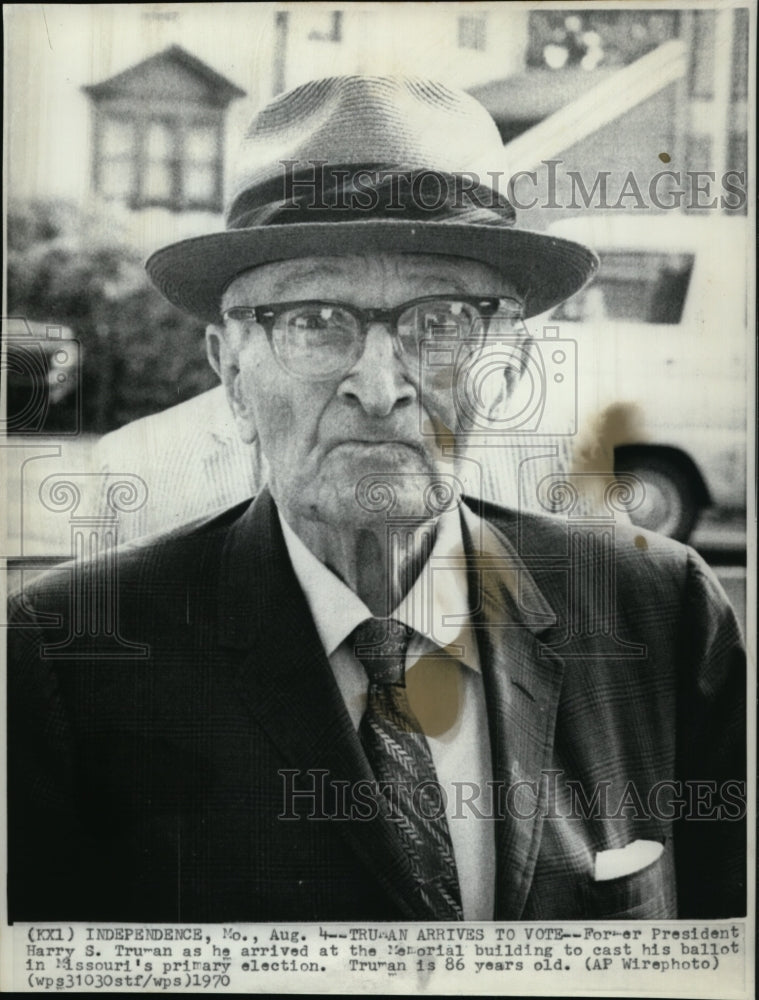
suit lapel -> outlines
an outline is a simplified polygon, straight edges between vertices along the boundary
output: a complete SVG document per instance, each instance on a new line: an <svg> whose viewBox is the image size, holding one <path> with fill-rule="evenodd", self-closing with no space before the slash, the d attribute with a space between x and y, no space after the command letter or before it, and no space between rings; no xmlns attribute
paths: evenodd
<svg viewBox="0 0 759 1000"><path fill-rule="evenodd" d="M496 854L497 874L495 919L519 920L529 891L540 845L546 792L544 770L551 768L556 717L563 676L563 662L540 641L539 635L555 622L554 614L508 539L491 525L461 505L464 542L468 556L470 598L483 671L493 763L493 777L502 790L500 813L503 819L496 823Z"/></svg>
<svg viewBox="0 0 759 1000"><path fill-rule="evenodd" d="M292 570L274 503L266 489L229 530L221 559L218 614L219 643L233 651L241 692L252 715L291 767L303 772L324 769L332 782L372 781L372 774L317 634L307 603ZM543 772L551 766L555 722L564 663L538 639L556 618L507 538L462 504L462 526L469 567L469 590L485 685L494 779L503 787L502 806L506 817L496 824L496 919L519 919L529 890L540 844L545 787ZM426 919L425 911L418 899L407 860L391 825L384 814L369 822L336 821L348 844L408 919Z"/></svg>
<svg viewBox="0 0 759 1000"><path fill-rule="evenodd" d="M372 781L373 775L329 665L304 596L291 567L274 502L266 489L231 528L220 562L219 644L233 649L240 687L250 712L291 767L302 772L327 770L329 782L348 782L347 809L353 804L352 790L357 781ZM426 914L416 894L409 864L382 803L383 814L369 821L334 821L349 845L410 920L423 918ZM326 802L328 815L335 804Z"/></svg>

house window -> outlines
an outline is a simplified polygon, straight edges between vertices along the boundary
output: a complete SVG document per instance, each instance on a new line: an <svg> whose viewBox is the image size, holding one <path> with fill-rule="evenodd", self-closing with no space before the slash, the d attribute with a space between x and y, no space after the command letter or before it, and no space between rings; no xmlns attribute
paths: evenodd
<svg viewBox="0 0 759 1000"><path fill-rule="evenodd" d="M594 322L609 320L658 324L678 324L681 320L694 262L694 255L652 252L611 251L601 254L601 267L593 283L559 306L552 314L552 318L577 322Z"/></svg>
<svg viewBox="0 0 759 1000"><path fill-rule="evenodd" d="M173 210L192 209L221 211L222 186L221 123L188 118L180 115L144 119L138 116L109 115L104 112L100 125L96 156L96 188L107 198L127 202L131 207L162 206Z"/></svg>
<svg viewBox="0 0 759 1000"><path fill-rule="evenodd" d="M485 14L462 15L458 19L458 44L459 48L469 49L479 51L485 51L487 43L486 18Z"/></svg>
<svg viewBox="0 0 759 1000"><path fill-rule="evenodd" d="M149 123L146 128L143 153L143 162L138 164L138 172L140 176L141 201L153 204L170 204L179 192L175 190L175 157L178 137L168 121L155 121Z"/></svg>
<svg viewBox="0 0 759 1000"><path fill-rule="evenodd" d="M125 200L131 197L134 181L134 130L132 122L114 119L104 121L100 144L100 189L106 197Z"/></svg>
<svg viewBox="0 0 759 1000"><path fill-rule="evenodd" d="M190 203L206 203L216 198L220 185L219 138L217 129L212 125L197 124L188 128L185 133L184 192L186 197Z"/></svg>
<svg viewBox="0 0 759 1000"><path fill-rule="evenodd" d="M312 28L308 34L309 40L340 42L342 39L342 11L329 11L318 15L322 20L317 27Z"/></svg>
<svg viewBox="0 0 759 1000"><path fill-rule="evenodd" d="M642 4L614 4L614 9L598 9L592 4L580 9L530 10L528 26L527 66L558 71L576 66L592 72L597 66L615 67L628 65L679 34L682 11L645 10ZM542 8L548 5L538 4L533 6Z"/></svg>
<svg viewBox="0 0 759 1000"><path fill-rule="evenodd" d="M173 211L194 210L217 212L222 211L224 124L228 103L243 96L245 92L182 47L173 45L112 77L82 88L92 101L94 132L92 165L94 189L108 199L118 200L134 209L160 205Z"/></svg>

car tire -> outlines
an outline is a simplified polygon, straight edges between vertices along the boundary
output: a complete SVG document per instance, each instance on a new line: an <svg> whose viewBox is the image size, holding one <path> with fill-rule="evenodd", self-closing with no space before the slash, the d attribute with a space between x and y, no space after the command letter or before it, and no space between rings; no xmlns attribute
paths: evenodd
<svg viewBox="0 0 759 1000"><path fill-rule="evenodd" d="M643 484L644 496L640 505L630 512L630 518L635 525L667 536L682 542L687 542L697 522L701 509L696 485L691 474L675 461L654 452L617 455L615 461L615 472L633 474Z"/></svg>

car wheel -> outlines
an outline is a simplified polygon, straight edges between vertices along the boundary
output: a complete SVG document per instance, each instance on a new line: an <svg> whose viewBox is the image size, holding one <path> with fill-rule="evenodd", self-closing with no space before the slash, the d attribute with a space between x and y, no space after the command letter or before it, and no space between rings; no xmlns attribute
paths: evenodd
<svg viewBox="0 0 759 1000"><path fill-rule="evenodd" d="M630 511L630 518L634 524L683 542L687 541L695 526L701 509L697 497L696 487L691 476L681 466L664 456L653 453L638 453L631 455L618 455L615 461L615 471L632 474L641 482L644 492L643 500L637 508Z"/></svg>

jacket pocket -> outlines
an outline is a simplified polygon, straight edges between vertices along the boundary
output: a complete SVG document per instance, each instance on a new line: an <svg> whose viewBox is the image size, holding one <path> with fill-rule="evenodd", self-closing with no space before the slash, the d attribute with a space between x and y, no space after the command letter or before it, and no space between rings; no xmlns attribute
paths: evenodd
<svg viewBox="0 0 759 1000"><path fill-rule="evenodd" d="M583 883L582 892L588 916L597 919L657 919L674 918L677 914L676 890L672 849L669 841L662 855L651 864L631 874L604 881L595 881L590 877Z"/></svg>

